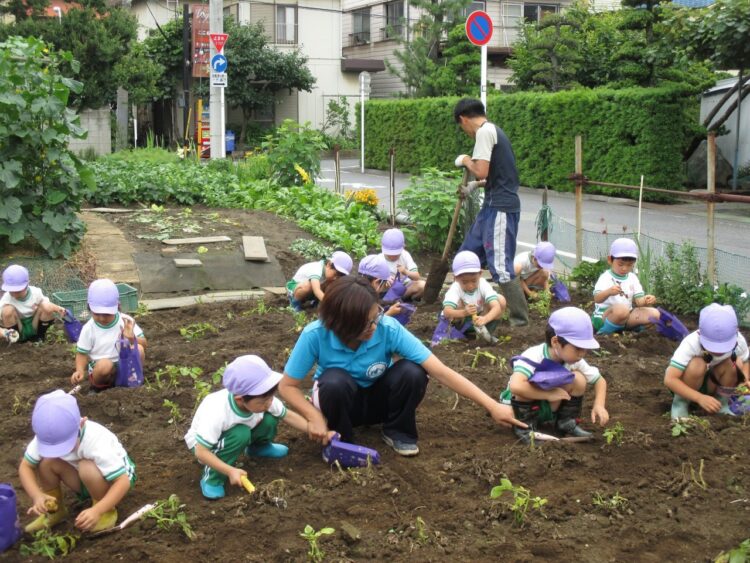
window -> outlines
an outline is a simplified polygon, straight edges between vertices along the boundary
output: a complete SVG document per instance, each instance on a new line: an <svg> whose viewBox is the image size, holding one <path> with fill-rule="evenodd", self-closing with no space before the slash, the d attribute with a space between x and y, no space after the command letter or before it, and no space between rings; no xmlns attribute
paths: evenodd
<svg viewBox="0 0 750 563"><path fill-rule="evenodd" d="M524 4L524 21L528 23L538 23L546 16L550 14L556 14L559 10L559 6L555 5L533 4Z"/></svg>
<svg viewBox="0 0 750 563"><path fill-rule="evenodd" d="M368 7L367 9L359 10L352 13L353 21L351 39L351 45L363 45L370 42L370 10Z"/></svg>
<svg viewBox="0 0 750 563"><path fill-rule="evenodd" d="M284 5L277 5L276 10L276 44L296 44L296 6Z"/></svg>
<svg viewBox="0 0 750 563"><path fill-rule="evenodd" d="M384 31L384 36L387 40L389 38L400 37L403 33L404 7L404 0L396 0L398 1L389 2L385 5L386 9L386 27Z"/></svg>
<svg viewBox="0 0 750 563"><path fill-rule="evenodd" d="M478 1L473 1L470 5L463 9L461 13L464 19L468 17L472 12L480 10L484 12L486 8L485 6L485 2L482 0Z"/></svg>
<svg viewBox="0 0 750 563"><path fill-rule="evenodd" d="M519 28L522 23L523 12L524 8L523 4L507 3L502 3L503 24L502 29L502 47L509 47L519 38Z"/></svg>

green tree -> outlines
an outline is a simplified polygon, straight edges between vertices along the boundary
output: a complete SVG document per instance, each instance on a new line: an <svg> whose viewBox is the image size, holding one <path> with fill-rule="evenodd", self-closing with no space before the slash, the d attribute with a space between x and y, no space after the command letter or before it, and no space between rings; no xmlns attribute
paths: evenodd
<svg viewBox="0 0 750 563"><path fill-rule="evenodd" d="M70 137L83 138L86 133L80 126L79 117L68 107L70 92L81 92L82 84L61 73L77 70L78 64L69 53L57 53L35 38L12 37L0 45L0 167L0 240L15 244L28 237L34 238L52 257L68 257L79 243L84 233L84 225L77 217L82 197L82 179L90 179L80 160L67 148Z"/></svg>
<svg viewBox="0 0 750 563"><path fill-rule="evenodd" d="M241 26L230 19L225 22L225 31L230 37L225 48L226 56L231 62L228 71L228 83L226 98L229 105L242 109L244 119L239 139L244 139L246 127L252 116L254 110L263 109L276 103L276 93L285 90L291 91L296 90L311 91L315 81L307 65L307 58L297 50L282 52L269 45L262 23Z"/></svg>
<svg viewBox="0 0 750 563"><path fill-rule="evenodd" d="M117 84L128 90L128 100L130 104L141 105L163 97L165 93L159 85L165 74L165 70L163 66L149 57L145 45L141 43L134 43L129 52L114 66L113 76Z"/></svg>
<svg viewBox="0 0 750 563"><path fill-rule="evenodd" d="M467 40L464 23L458 23L448 33L447 41L442 50L442 58L436 62L432 63L424 78L426 88L440 96L453 96L476 95L481 76L480 59L480 49Z"/></svg>
<svg viewBox="0 0 750 563"><path fill-rule="evenodd" d="M440 67L445 65L444 59L445 55L440 52L441 44L459 21L463 21L465 8L470 4L470 0L411 0L410 7L420 11L421 15L414 25L410 28L410 22L406 22L406 36L401 36L398 41L402 48L393 52L398 65L385 61L389 72L399 77L414 97L426 97L447 95L446 93L436 89L436 85L444 83L445 78L436 81L433 77Z"/></svg>
<svg viewBox="0 0 750 563"><path fill-rule="evenodd" d="M169 99L174 96L175 88L182 84L184 63L183 56L183 41L182 37L183 29L182 19L172 19L168 23L161 25L157 28L150 30L149 35L143 43L147 56L151 61L160 65L162 69L162 73L157 82L160 92L158 96L161 99Z"/></svg>
<svg viewBox="0 0 750 563"><path fill-rule="evenodd" d="M97 4L88 3L79 9L71 9L59 20L55 18L26 18L16 22L0 26L0 41L14 35L26 37L37 37L50 44L57 50L70 52L80 64L79 78L83 84L83 90L71 96L71 104L80 108L97 108L113 103L116 97L117 82L114 75L115 65L128 53L131 42L135 40L137 22L131 14L120 8L105 10Z"/></svg>

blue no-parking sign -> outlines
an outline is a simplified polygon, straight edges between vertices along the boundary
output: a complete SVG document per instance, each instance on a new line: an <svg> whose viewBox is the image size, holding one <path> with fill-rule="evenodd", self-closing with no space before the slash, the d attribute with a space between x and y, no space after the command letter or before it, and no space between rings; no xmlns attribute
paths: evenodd
<svg viewBox="0 0 750 563"><path fill-rule="evenodd" d="M466 20L465 28L467 36L470 42L478 46L482 46L487 44L491 40L493 32L493 24L489 15L483 11L478 10L471 13Z"/></svg>

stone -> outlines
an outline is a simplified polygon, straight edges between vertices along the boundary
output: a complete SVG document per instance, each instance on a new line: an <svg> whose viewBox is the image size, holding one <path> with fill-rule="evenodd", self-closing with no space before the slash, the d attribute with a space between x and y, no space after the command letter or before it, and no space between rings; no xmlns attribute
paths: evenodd
<svg viewBox="0 0 750 563"><path fill-rule="evenodd" d="M212 236L210 237L198 237L178 239L170 239L162 240L163 244L171 245L190 244L201 244L219 242L230 242L231 238L227 236Z"/></svg>
<svg viewBox="0 0 750 563"><path fill-rule="evenodd" d="M350 543L354 543L358 542L361 538L361 534L360 530L348 521L341 521L340 529L344 537L345 541Z"/></svg>
<svg viewBox="0 0 750 563"><path fill-rule="evenodd" d="M204 264L198 259L194 259L174 258L173 260L176 267L178 268L195 267L199 267Z"/></svg>
<svg viewBox="0 0 750 563"><path fill-rule="evenodd" d="M265 262L270 261L266 250L264 238L260 236L242 236L242 242L245 260Z"/></svg>

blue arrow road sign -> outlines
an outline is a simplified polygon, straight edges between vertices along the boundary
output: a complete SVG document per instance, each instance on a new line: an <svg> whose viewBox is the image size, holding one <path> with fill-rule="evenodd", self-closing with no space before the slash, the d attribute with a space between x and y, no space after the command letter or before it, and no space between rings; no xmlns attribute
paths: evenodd
<svg viewBox="0 0 750 563"><path fill-rule="evenodd" d="M211 70L217 73L222 73L226 71L228 64L227 58L221 54L216 54L211 60Z"/></svg>

